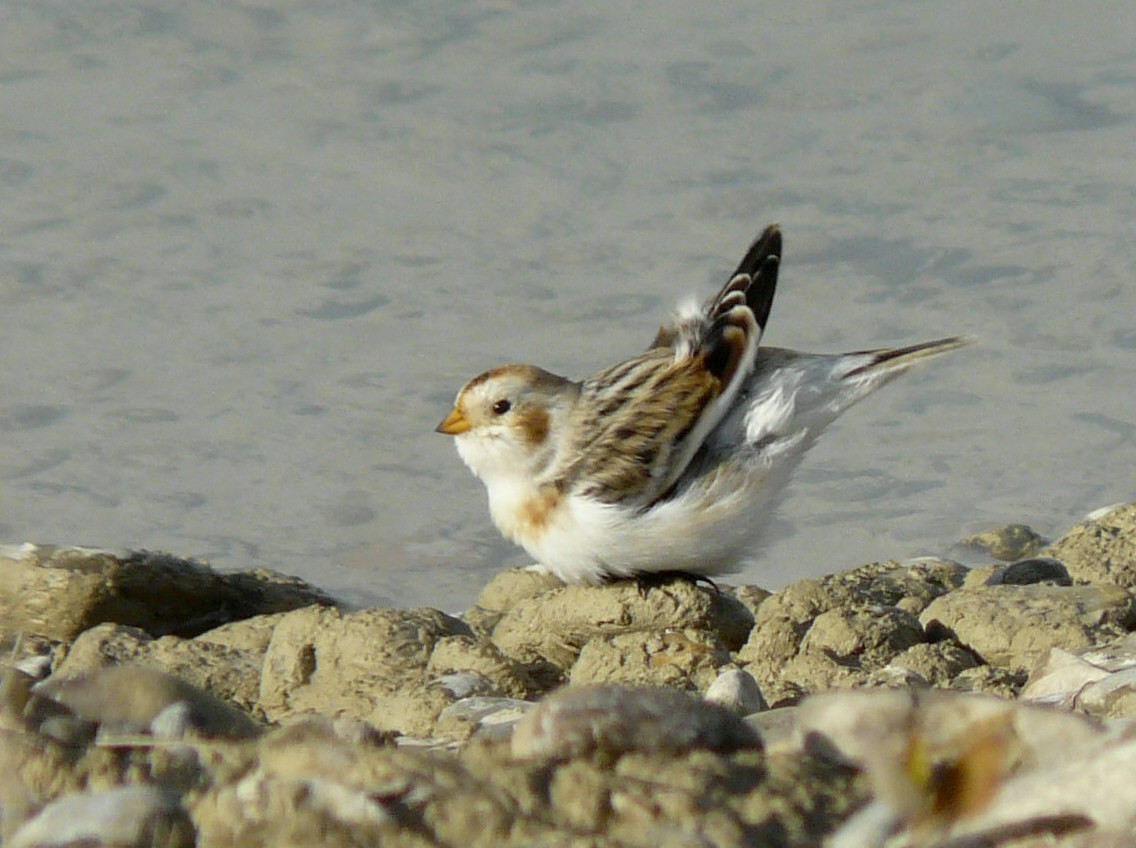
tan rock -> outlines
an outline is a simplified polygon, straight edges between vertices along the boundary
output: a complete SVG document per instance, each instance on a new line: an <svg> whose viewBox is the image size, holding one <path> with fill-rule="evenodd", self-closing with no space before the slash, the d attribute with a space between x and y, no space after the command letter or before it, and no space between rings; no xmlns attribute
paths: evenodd
<svg viewBox="0 0 1136 848"><path fill-rule="evenodd" d="M571 684L610 683L667 686L693 692L704 692L718 676L719 669L730 662L730 654L713 633L707 631L670 629L659 631L642 631L610 636L596 636L586 643L571 670L570 679Z"/></svg>
<svg viewBox="0 0 1136 848"><path fill-rule="evenodd" d="M885 668L894 657L926 639L915 616L936 597L952 591L964 581L967 569L948 560L924 559L904 563L892 562L875 563L822 578L798 581L765 600L758 609L753 630L737 658L756 679L771 707L793 704L802 694L867 681L870 675Z"/></svg>
<svg viewBox="0 0 1136 848"><path fill-rule="evenodd" d="M439 687L430 685L428 666L434 646L447 637L473 635L468 625L439 611L428 609L409 610L375 609L346 613L326 607L311 607L288 614L276 625L264 660L259 705L273 721L295 713L313 712L334 716L345 715L365 721L381 729L428 737L441 710L455 699Z"/></svg>
<svg viewBox="0 0 1136 848"><path fill-rule="evenodd" d="M259 655L213 642L170 636L154 639L140 629L111 624L101 624L82 633L70 647L55 673L58 677L76 677L98 669L119 665L145 666L172 674L245 710L253 710L259 698L261 662Z"/></svg>
<svg viewBox="0 0 1136 848"><path fill-rule="evenodd" d="M244 713L206 692L173 675L150 668L123 665L99 669L74 677L54 676L37 688L37 692L62 704L81 718L121 732L147 732L161 713L176 705L184 707L188 728L205 735L240 739L258 736L262 728Z"/></svg>
<svg viewBox="0 0 1136 848"><path fill-rule="evenodd" d="M521 664L506 656L490 640L464 635L442 637L435 644L427 663L426 674L433 679L456 672L473 672L481 675L491 682L496 693L512 698L523 699L534 697L540 692L540 688Z"/></svg>
<svg viewBox="0 0 1136 848"><path fill-rule="evenodd" d="M153 635L195 635L227 621L314 604L332 604L330 597L300 580L265 570L223 575L198 562L153 552L133 552L122 555L88 548L27 545L0 548L0 632L24 631L68 641L98 623L109 622L138 627Z"/></svg>
<svg viewBox="0 0 1136 848"><path fill-rule="evenodd" d="M1106 583L1136 589L1136 502L1117 506L1078 524L1041 553L1063 561L1074 581L1097 584Z"/></svg>
<svg viewBox="0 0 1136 848"><path fill-rule="evenodd" d="M952 680L964 671L978 666L978 660L971 652L950 641L916 644L894 656L888 666L905 668L916 673L929 685L941 688L949 687Z"/></svg>
<svg viewBox="0 0 1136 848"><path fill-rule="evenodd" d="M921 621L928 632L948 633L988 663L1008 668L1030 670L1053 646L1073 651L1110 641L1123 634L1136 623L1136 604L1126 591L1114 585L1063 587L1044 585L996 585L953 592L935 600L922 614Z"/></svg>
<svg viewBox="0 0 1136 848"><path fill-rule="evenodd" d="M981 532L963 540L961 544L983 550L999 561L1009 562L1033 556L1044 546L1044 539L1031 528L1023 524L1009 524L1001 527Z"/></svg>
<svg viewBox="0 0 1136 848"><path fill-rule="evenodd" d="M566 675L584 646L593 637L622 635L638 631L660 631L671 628L713 631L726 646L741 645L752 617L743 605L726 594L694 585L687 580L677 579L645 590L632 581L622 581L602 586L567 586L519 601L507 611L493 631L493 640L503 652L524 662L547 661Z"/></svg>

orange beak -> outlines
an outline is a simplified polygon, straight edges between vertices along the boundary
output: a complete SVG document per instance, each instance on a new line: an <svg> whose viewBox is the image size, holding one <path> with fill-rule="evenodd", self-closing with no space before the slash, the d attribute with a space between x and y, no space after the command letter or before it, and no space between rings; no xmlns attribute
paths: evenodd
<svg viewBox="0 0 1136 848"><path fill-rule="evenodd" d="M436 427L436 432L453 436L457 436L470 430L472 425L465 417L459 408L455 406L440 424Z"/></svg>

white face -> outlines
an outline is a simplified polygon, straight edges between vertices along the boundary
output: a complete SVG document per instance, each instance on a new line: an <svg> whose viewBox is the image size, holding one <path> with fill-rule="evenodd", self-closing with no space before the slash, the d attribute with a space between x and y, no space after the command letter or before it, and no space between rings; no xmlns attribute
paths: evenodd
<svg viewBox="0 0 1136 848"><path fill-rule="evenodd" d="M535 478L548 463L554 451L553 427L574 396L575 384L529 366L505 366L486 373L469 382L458 394L453 410L438 429L455 437L459 455L475 475L488 482L495 478L517 476Z"/></svg>

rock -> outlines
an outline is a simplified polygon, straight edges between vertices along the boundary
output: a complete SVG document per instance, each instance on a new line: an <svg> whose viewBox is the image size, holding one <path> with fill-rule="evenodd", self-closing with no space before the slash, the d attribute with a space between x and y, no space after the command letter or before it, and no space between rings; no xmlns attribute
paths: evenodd
<svg viewBox="0 0 1136 848"><path fill-rule="evenodd" d="M762 746L757 732L727 709L666 688L634 688L615 686L579 686L565 689L546 699L519 722L512 737L511 750L515 757L545 759L565 758L601 751L610 756L629 751L678 751L701 749L724 752Z"/></svg>
<svg viewBox="0 0 1136 848"><path fill-rule="evenodd" d="M503 695L515 699L525 699L536 696L541 690L524 666L504 654L488 639L462 635L440 638L434 645L427 664L426 672L430 677L437 678L456 673L472 672L480 675L492 685L493 694Z"/></svg>
<svg viewBox="0 0 1136 848"><path fill-rule="evenodd" d="M984 585L1022 585L1043 584L1062 586L1071 586L1073 581L1064 565L1061 561L1051 557L1032 557L1034 558L1020 560L998 568L987 578Z"/></svg>
<svg viewBox="0 0 1136 848"><path fill-rule="evenodd" d="M933 599L961 585L968 570L948 560L922 559L904 563L892 562L876 563L822 578L798 581L763 601L757 612L755 625L738 656L748 672L755 677L771 706L792 704L803 694L836 686L848 686L883 668L897 655L926 638L916 617Z"/></svg>
<svg viewBox="0 0 1136 848"><path fill-rule="evenodd" d="M730 662L730 654L712 632L692 629L685 630L668 629L659 631L634 631L626 634L594 637L585 644L570 672L570 681L573 685L615 683L628 685L665 686L692 692L705 691L718 675L718 669Z"/></svg>
<svg viewBox="0 0 1136 848"><path fill-rule="evenodd" d="M973 668L963 670L950 681L949 688L957 692L989 695L1008 700L1017 698L1027 679L1026 672L1019 670L1014 670L988 665L981 665Z"/></svg>
<svg viewBox="0 0 1136 848"><path fill-rule="evenodd" d="M914 615L895 607L870 607L855 609L831 609L817 616L801 642L801 652L826 656L839 666L869 670L885 666L894 656L925 640L923 630Z"/></svg>
<svg viewBox="0 0 1136 848"><path fill-rule="evenodd" d="M49 804L34 818L22 825L6 844L11 848L72 848L76 845L111 848L192 848L196 843L194 825L176 797L150 786L125 786L98 791L65 795Z"/></svg>
<svg viewBox="0 0 1136 848"><path fill-rule="evenodd" d="M197 641L219 645L240 651L247 655L263 658L266 652L276 625L287 613L278 613L258 615L224 624L206 631L195 637Z"/></svg>
<svg viewBox="0 0 1136 848"><path fill-rule="evenodd" d="M470 697L459 700L443 709L438 718L434 732L435 738L465 740L477 733L493 739L508 738L516 724L523 716L536 707L536 703L509 698L479 697Z"/></svg>
<svg viewBox="0 0 1136 848"><path fill-rule="evenodd" d="M1126 632L1136 621L1136 606L1128 593L1117 586L1058 587L1043 585L1014 586L1004 585L956 591L937 599L926 608L920 620L929 634L949 634L988 663L1011 669L1029 669L1054 646L1073 651L1109 641Z"/></svg>
<svg viewBox="0 0 1136 848"><path fill-rule="evenodd" d="M1063 562L1075 581L1096 584L1112 584L1132 589L1136 586L1136 502L1121 505L1099 512L1076 526L1042 552L1046 556L1053 557Z"/></svg>
<svg viewBox="0 0 1136 848"><path fill-rule="evenodd" d="M986 551L996 559L1009 562L1034 556L1044 546L1044 539L1027 525L1021 524L1012 524L985 531L963 540L961 544Z"/></svg>
<svg viewBox="0 0 1136 848"><path fill-rule="evenodd" d="M699 587L682 578L642 590L634 581L620 581L602 586L566 586L518 601L504 614L492 633L493 642L506 654L524 663L546 663L563 676L571 669L584 645L593 637L616 636L641 631L661 631L671 629L711 631L727 647L738 646L745 640L752 618L743 604L726 594Z"/></svg>
<svg viewBox="0 0 1136 848"><path fill-rule="evenodd" d="M259 656L214 642L170 636L155 639L140 629L111 624L101 624L86 631L73 642L55 673L62 677L76 677L101 668L126 664L156 669L171 674L224 699L244 710L253 710L259 698L261 660Z"/></svg>
<svg viewBox="0 0 1136 848"><path fill-rule="evenodd" d="M891 758L897 769L913 732L933 760L935 751L949 752L952 746L966 746L978 728L1003 722L1016 741L1014 761L1028 763L1031 767L1048 766L1062 761L1067 750L1095 743L1103 731L1097 723L1082 716L1006 701L997 697L938 691L861 690L824 693L808 697L798 706L795 718L795 740L799 750L814 749L819 745L848 762L869 766L880 757Z"/></svg>
<svg viewBox="0 0 1136 848"><path fill-rule="evenodd" d="M466 699L472 697L500 697L500 691L491 679L477 672L454 672L436 676L433 682L455 698L460 699Z"/></svg>
<svg viewBox="0 0 1136 848"><path fill-rule="evenodd" d="M190 637L223 623L263 613L277 612L314 604L332 604L330 597L300 580L265 570L223 575L198 562L146 551L118 555L96 549L25 544L0 548L0 632L22 631L68 641L96 624L108 622L137 627L154 636L172 634Z"/></svg>
<svg viewBox="0 0 1136 848"><path fill-rule="evenodd" d="M962 672L977 667L980 663L973 653L950 641L941 641L933 643L918 643L895 655L886 668L904 668L917 674L926 684L940 688L950 688L953 680Z"/></svg>
<svg viewBox="0 0 1136 848"><path fill-rule="evenodd" d="M525 568L511 568L494 575L477 596L477 603L473 608L481 611L477 615L495 615L499 617L527 598L533 598L544 593L563 587L563 582L539 566L529 566Z"/></svg>
<svg viewBox="0 0 1136 848"><path fill-rule="evenodd" d="M747 716L769 709L753 676L739 669L731 668L722 672L705 692L704 698L707 702L721 705L740 716Z"/></svg>
<svg viewBox="0 0 1136 848"><path fill-rule="evenodd" d="M1104 718L1129 718L1136 717L1136 668L1131 668L1121 671L1113 672L1102 678L1088 683L1077 693L1073 701L1074 708L1088 715Z"/></svg>
<svg viewBox="0 0 1136 848"><path fill-rule="evenodd" d="M1136 634L1130 634L1114 642L1074 654L1054 647L1032 673L1022 693L1023 700L1048 704L1103 718L1136 718Z"/></svg>
<svg viewBox="0 0 1136 848"><path fill-rule="evenodd" d="M104 668L76 677L66 678L54 675L36 688L37 693L58 702L84 720L95 723L113 732L128 733L148 732L156 718L173 705L184 705L188 727L203 735L240 739L253 738L261 733L261 727L247 715L213 696L172 675L154 669L125 665Z"/></svg>
<svg viewBox="0 0 1136 848"><path fill-rule="evenodd" d="M294 714L306 712L351 716L383 729L418 736L429 736L439 712L455 699L441 688L431 684L429 665L433 648L448 637L474 635L467 624L434 609L409 610L373 609L347 613L331 608L310 607L287 614L276 624L264 660L258 704L272 721Z"/></svg>
<svg viewBox="0 0 1136 848"><path fill-rule="evenodd" d="M1088 685L1109 676L1109 672L1085 660L1081 657L1060 648L1051 648L1046 657L1031 673L1020 695L1021 701L1046 704L1072 710L1076 696Z"/></svg>

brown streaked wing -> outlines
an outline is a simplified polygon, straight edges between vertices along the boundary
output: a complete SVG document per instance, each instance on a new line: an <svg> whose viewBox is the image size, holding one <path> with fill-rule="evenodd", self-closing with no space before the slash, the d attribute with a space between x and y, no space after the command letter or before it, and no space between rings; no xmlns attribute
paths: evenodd
<svg viewBox="0 0 1136 848"><path fill-rule="evenodd" d="M606 503L637 502L645 506L661 493L660 488L683 441L721 389L721 384L696 358L675 362L672 352L658 348L598 374L586 381L569 432L573 436L564 447L563 461L558 462L553 476L566 487Z"/></svg>

